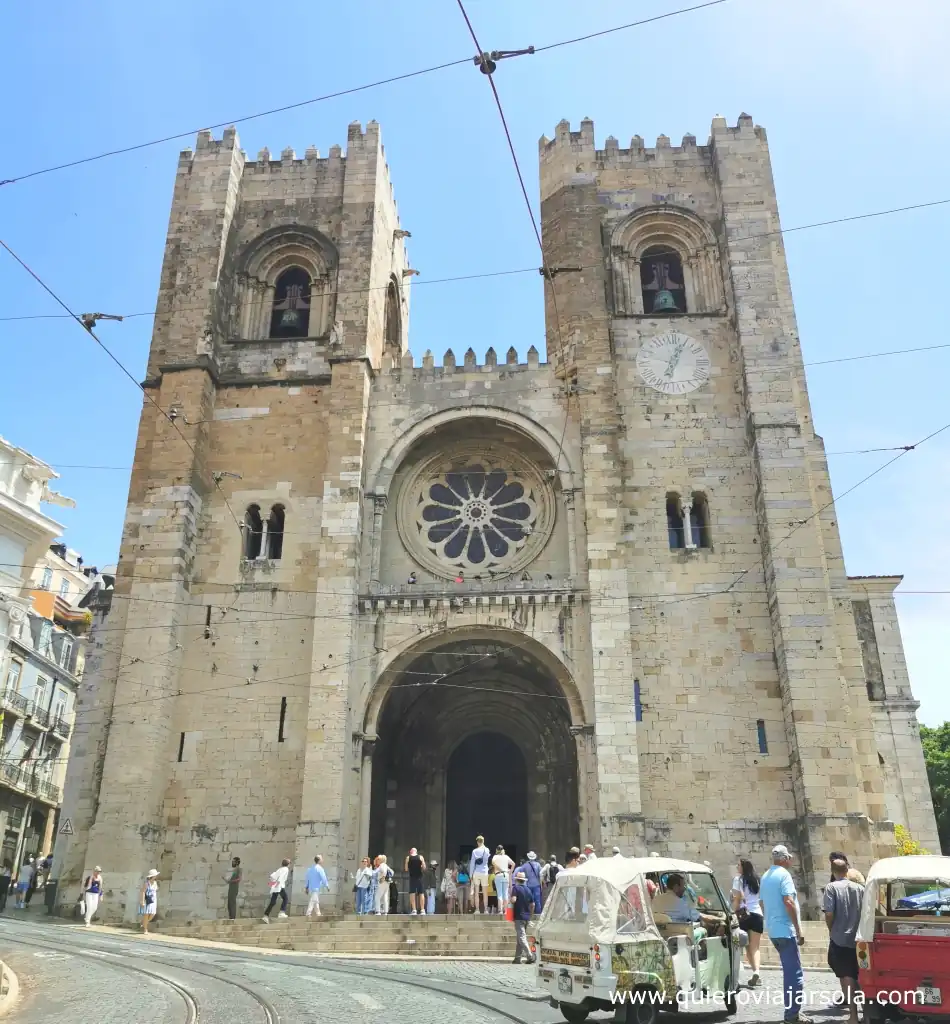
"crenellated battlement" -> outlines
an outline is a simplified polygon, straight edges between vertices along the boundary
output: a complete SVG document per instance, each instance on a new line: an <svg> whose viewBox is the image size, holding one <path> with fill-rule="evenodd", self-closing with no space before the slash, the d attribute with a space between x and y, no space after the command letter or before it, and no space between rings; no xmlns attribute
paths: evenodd
<svg viewBox="0 0 950 1024"><path fill-rule="evenodd" d="M684 135L679 145L674 146L669 136L659 135L653 147L647 147L639 134L632 137L628 147L621 147L618 139L612 136L607 138L602 149L596 148L593 120L584 118L576 132L568 120L563 120L557 125L553 140L543 135L539 141L539 155L543 196L568 180L577 182L578 176L591 175L614 168L671 165L710 164L716 145L733 138L755 138L765 141L765 130L755 125L751 117L743 112L739 117L735 127L728 126L725 118L717 117L712 120L708 142L704 145L698 144L696 135L689 133Z"/></svg>
<svg viewBox="0 0 950 1024"><path fill-rule="evenodd" d="M327 157L321 157L319 149L312 145L307 148L302 158L298 158L293 147L287 147L281 151L279 158L272 157L271 150L266 146L258 152L256 160L248 160L244 153L244 168L246 173L278 173L292 168L300 170L319 166L324 167L347 160L347 156L382 151L380 140L380 126L376 121L369 121L364 129L360 122L353 122L348 126L346 155L338 143L329 148ZM180 154L179 165L191 165L197 157L231 153L236 150L241 151L237 130L233 125L224 130L221 140L214 139L211 130L205 130L198 133L195 148L183 150Z"/></svg>
<svg viewBox="0 0 950 1024"><path fill-rule="evenodd" d="M506 352L504 361L500 363L493 347L489 347L482 363L478 363L475 351L471 347L465 352L460 366L454 351L450 348L443 354L441 364L437 364L431 350L427 350L422 359L421 365L416 365L413 354L407 351L398 361L384 354L381 373L403 375L407 373L419 377L429 377L476 373L484 375L496 372L506 375L512 372L531 370L550 365L541 361L537 348L533 345L527 350L525 362L520 362L517 350L512 346Z"/></svg>

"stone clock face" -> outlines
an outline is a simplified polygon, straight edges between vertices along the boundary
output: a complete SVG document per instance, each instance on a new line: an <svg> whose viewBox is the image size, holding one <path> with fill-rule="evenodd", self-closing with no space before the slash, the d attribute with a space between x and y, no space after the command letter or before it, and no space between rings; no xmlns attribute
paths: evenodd
<svg viewBox="0 0 950 1024"><path fill-rule="evenodd" d="M637 357L637 368L644 383L659 392L670 395L682 395L696 390L708 381L710 370L710 359L704 347L698 342L683 333L672 330L646 341L639 350Z"/></svg>

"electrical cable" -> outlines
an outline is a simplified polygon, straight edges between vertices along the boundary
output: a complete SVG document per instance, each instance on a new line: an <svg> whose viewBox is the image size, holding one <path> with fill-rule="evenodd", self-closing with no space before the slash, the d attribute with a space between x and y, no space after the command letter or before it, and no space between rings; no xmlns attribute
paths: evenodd
<svg viewBox="0 0 950 1024"><path fill-rule="evenodd" d="M749 240L793 233L932 207L950 204L950 197L911 205L875 211L828 220L749 234L738 240ZM526 274L538 274L540 268L535 266L439 278L416 280L413 285L413 289L423 286ZM946 344L886 352L805 363L806 366L824 365L854 358L870 358L950 347ZM0 322L48 319L76 318L70 314L27 314L1 317ZM334 291L336 295L361 294L390 288L388 284L357 289L342 289ZM162 311L162 315L208 308L206 304L191 306L175 306ZM123 320L141 317L150 317L158 315L157 309L122 314ZM648 320L655 314L621 314L618 319L634 318ZM658 317L671 322L690 317L688 313ZM604 260L594 264L578 266L576 270L599 269L604 267ZM681 256L677 250L672 249L666 252L657 252L650 255L658 256Z"/></svg>
<svg viewBox="0 0 950 1024"><path fill-rule="evenodd" d="M404 73L362 85L340 90L319 96L195 129L177 133L134 145L114 149L94 155L39 169L0 181L0 186L12 184L43 175L107 158L156 146L167 142L195 135L200 131L222 128L346 96L458 66L471 63L471 57L466 57L422 69ZM707 0L707 2L546 45L533 50L538 53L608 35L643 25L725 3L728 0Z"/></svg>
<svg viewBox="0 0 950 1024"><path fill-rule="evenodd" d="M166 412L107 346L98 337L92 327L86 324L69 307L1 238L0 245L76 322L78 326L90 335L112 361L133 384L172 426L195 457L198 458L198 453L176 424L175 419ZM239 531L241 527L224 492L212 474L212 481L220 493L227 509Z"/></svg>

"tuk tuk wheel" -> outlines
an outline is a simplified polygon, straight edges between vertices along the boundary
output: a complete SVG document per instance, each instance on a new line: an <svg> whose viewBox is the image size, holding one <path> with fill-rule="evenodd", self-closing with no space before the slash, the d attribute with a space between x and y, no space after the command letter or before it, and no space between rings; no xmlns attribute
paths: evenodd
<svg viewBox="0 0 950 1024"><path fill-rule="evenodd" d="M656 990L650 986L639 986L633 989L634 993L642 993L642 998L636 998L627 1005L625 1024L658 1024L660 1008L656 1001Z"/></svg>
<svg viewBox="0 0 950 1024"><path fill-rule="evenodd" d="M727 1017L735 1015L738 1010L737 998L735 992L729 991L725 1003L725 1012Z"/></svg>
<svg viewBox="0 0 950 1024"><path fill-rule="evenodd" d="M572 1024L582 1024L587 1020L590 1011L584 1007L561 1002L559 1008L565 1020Z"/></svg>

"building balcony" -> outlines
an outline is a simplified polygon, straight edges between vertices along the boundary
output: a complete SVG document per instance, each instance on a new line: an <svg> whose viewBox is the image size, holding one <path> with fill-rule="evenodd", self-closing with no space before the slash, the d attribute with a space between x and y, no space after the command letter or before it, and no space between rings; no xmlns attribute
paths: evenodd
<svg viewBox="0 0 950 1024"><path fill-rule="evenodd" d="M8 710L19 716L26 716L30 709L32 702L20 693L14 691L6 690L0 695L0 703L4 710Z"/></svg>
<svg viewBox="0 0 950 1024"><path fill-rule="evenodd" d="M7 762L0 769L0 782L23 793L36 797L45 802L55 805L59 805L61 794L59 788L33 771L20 765Z"/></svg>
<svg viewBox="0 0 950 1024"><path fill-rule="evenodd" d="M88 609L72 606L61 597L56 595L53 605L53 621L58 625L68 630L75 635L82 635L90 628L92 620L92 614Z"/></svg>
<svg viewBox="0 0 950 1024"><path fill-rule="evenodd" d="M26 717L32 720L32 723L39 728L46 729L50 727L50 717L48 713L45 709L40 707L34 702L30 700L28 709L26 713Z"/></svg>
<svg viewBox="0 0 950 1024"><path fill-rule="evenodd" d="M62 718L57 718L53 720L51 727L52 731L58 736L64 740L68 740L71 734L71 725Z"/></svg>

